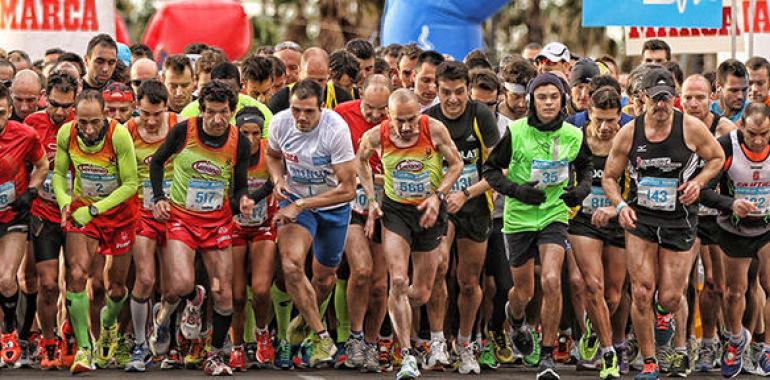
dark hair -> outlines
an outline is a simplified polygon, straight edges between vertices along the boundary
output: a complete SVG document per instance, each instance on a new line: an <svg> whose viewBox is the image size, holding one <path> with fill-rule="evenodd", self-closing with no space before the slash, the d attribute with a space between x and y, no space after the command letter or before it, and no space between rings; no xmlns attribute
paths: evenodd
<svg viewBox="0 0 770 380"><path fill-rule="evenodd" d="M602 86L592 93L590 101L590 106L599 109L605 110L616 109L620 112L621 108L621 98L618 91L611 86Z"/></svg>
<svg viewBox="0 0 770 380"><path fill-rule="evenodd" d="M684 74L679 64L675 61L667 61L661 65L670 72L674 78L676 82L680 87L683 83L684 79Z"/></svg>
<svg viewBox="0 0 770 380"><path fill-rule="evenodd" d="M403 46L399 53L398 59L399 63L404 56L411 60L418 58L420 53L424 52L416 43L411 43Z"/></svg>
<svg viewBox="0 0 770 380"><path fill-rule="evenodd" d="M315 97L317 101L318 106L321 107L323 100L323 91L320 85L313 80L305 79L297 82L291 89L290 94L290 98L295 96L301 100L307 99Z"/></svg>
<svg viewBox="0 0 770 380"><path fill-rule="evenodd" d="M133 56L139 56L146 57L154 61L154 56L152 51L150 47L144 44L140 43L136 43L130 46L130 51Z"/></svg>
<svg viewBox="0 0 770 380"><path fill-rule="evenodd" d="M666 60L671 60L671 49L669 45L665 41L658 39L653 39L645 41L643 45L642 52L642 56L645 51L649 50L653 51L658 50L665 50L666 54Z"/></svg>
<svg viewBox="0 0 770 380"><path fill-rule="evenodd" d="M58 57L55 65L53 66L55 67L62 62L69 62L75 64L77 67L81 77L86 74L86 69L85 64L82 58L78 54L71 52L64 52Z"/></svg>
<svg viewBox="0 0 770 380"><path fill-rule="evenodd" d="M19 54L22 59L27 62L28 65L32 66L32 62L29 56L25 51L21 50L12 50L7 53L7 56L10 56L12 54Z"/></svg>
<svg viewBox="0 0 770 380"><path fill-rule="evenodd" d="M116 63L115 69L110 79L112 81L124 83L128 84L130 80L130 69L122 60L118 59Z"/></svg>
<svg viewBox="0 0 770 380"><path fill-rule="evenodd" d="M226 57L222 54L216 50L212 49L207 49L200 53L200 58L196 61L195 66L195 75L203 72L210 73L214 67L219 63L226 61Z"/></svg>
<svg viewBox="0 0 770 380"><path fill-rule="evenodd" d="M116 41L108 34L103 33L95 36L88 42L86 53L86 57L90 57L92 52L95 47L102 45L114 49L117 54L118 48Z"/></svg>
<svg viewBox="0 0 770 380"><path fill-rule="evenodd" d="M504 82L518 84L523 86L527 86L529 82L537 76L537 69L531 64L529 60L522 58L515 58L509 63L501 68L501 78Z"/></svg>
<svg viewBox="0 0 770 380"><path fill-rule="evenodd" d="M750 102L745 108L742 114L742 122L745 127L749 118L754 118L758 116L765 120L770 118L770 107L764 103Z"/></svg>
<svg viewBox="0 0 770 380"><path fill-rule="evenodd" d="M259 126L261 132L264 128L265 122L264 115L260 109L256 107L252 106L244 106L237 112L235 116L236 122L236 126L240 129L241 125L238 120L242 115L251 114L257 116L253 120L249 120L249 124L255 124Z"/></svg>
<svg viewBox="0 0 770 380"><path fill-rule="evenodd" d="M378 57L376 57L373 69L373 74L379 74L388 75L390 70L390 66L386 60L382 58Z"/></svg>
<svg viewBox="0 0 770 380"><path fill-rule="evenodd" d="M766 58L758 56L749 58L745 65L748 69L753 70L758 70L765 69L770 76L770 62Z"/></svg>
<svg viewBox="0 0 770 380"><path fill-rule="evenodd" d="M238 99L237 96L229 86L220 79L213 79L204 85L200 91L199 102L200 111L206 111L206 101L219 102L226 102L230 111L235 111Z"/></svg>
<svg viewBox="0 0 770 380"><path fill-rule="evenodd" d="M747 78L748 73L744 64L736 59L727 59L721 63L718 67L717 72L717 82L720 84L725 84L727 80L728 74L740 78Z"/></svg>
<svg viewBox="0 0 770 380"><path fill-rule="evenodd" d="M137 102L138 102L145 98L152 104L156 104L167 103L169 95L165 86L157 79L152 78L142 81L137 92Z"/></svg>
<svg viewBox="0 0 770 380"><path fill-rule="evenodd" d="M608 74L604 75L600 75L592 78L591 82L589 86L589 94L593 94L595 92L599 89L603 87L609 86L616 90L619 95L622 91L621 87L619 83L615 78Z"/></svg>
<svg viewBox="0 0 770 380"><path fill-rule="evenodd" d="M599 62L604 63L606 67L608 65L606 64L611 64L617 68L618 68L618 66L616 60L612 57L608 55L604 55L597 59L596 60L597 64Z"/></svg>
<svg viewBox="0 0 770 380"><path fill-rule="evenodd" d="M210 47L209 45L204 43L198 42L194 43L192 43L187 45L184 49L183 53L186 54L202 54L203 52L204 51L209 49Z"/></svg>
<svg viewBox="0 0 770 380"><path fill-rule="evenodd" d="M225 61L217 64L212 68L211 73L211 79L221 79L225 80L230 79L236 80L240 85L241 78L240 73L237 67L233 64Z"/></svg>
<svg viewBox="0 0 770 380"><path fill-rule="evenodd" d="M76 79L66 72L54 72L50 74L47 80L46 89L46 93L49 97L54 89L55 89L63 93L67 93L71 92L76 93L78 88L78 83Z"/></svg>
<svg viewBox="0 0 770 380"><path fill-rule="evenodd" d="M192 77L194 76L194 72L191 60L186 55L182 54L178 54L170 56L165 60L164 65L164 71L172 71L177 74L183 74L185 69L189 69Z"/></svg>
<svg viewBox="0 0 770 380"><path fill-rule="evenodd" d="M242 62L242 74L245 81L263 82L274 77L272 61L264 56L253 55Z"/></svg>
<svg viewBox="0 0 770 380"><path fill-rule="evenodd" d="M703 73L703 75L710 83L711 92L714 92L716 88L717 84L717 75L715 71L708 71Z"/></svg>
<svg viewBox="0 0 770 380"><path fill-rule="evenodd" d="M275 51L274 46L270 45L264 45L259 47L255 50L254 55L258 55L271 56Z"/></svg>
<svg viewBox="0 0 770 380"><path fill-rule="evenodd" d="M0 58L0 67L11 67L13 72L13 76L14 78L17 71L15 67L11 62L4 58Z"/></svg>
<svg viewBox="0 0 770 380"><path fill-rule="evenodd" d="M469 60L473 59L478 58L488 61L490 61L488 57L482 50L477 48L467 53L463 60L463 62L467 65Z"/></svg>
<svg viewBox="0 0 770 380"><path fill-rule="evenodd" d="M381 50L381 54L383 57L386 56L396 57L396 58L400 57L400 54L403 48L403 46L399 44L395 43L393 43L386 46Z"/></svg>
<svg viewBox="0 0 770 380"><path fill-rule="evenodd" d="M416 70L420 72L423 63L428 63L434 66L438 66L445 61L445 57L438 52L434 50L430 50L421 52L417 59L417 63Z"/></svg>
<svg viewBox="0 0 770 380"><path fill-rule="evenodd" d="M354 39L345 44L345 50L349 52L359 59L362 60L373 58L375 53L373 45L369 41L362 39Z"/></svg>
<svg viewBox="0 0 770 380"><path fill-rule="evenodd" d="M479 69L470 74L470 84L472 88L475 87L488 91L497 91L499 92L501 88L501 84L500 80L497 76L492 70L488 69Z"/></svg>
<svg viewBox="0 0 770 380"><path fill-rule="evenodd" d="M478 57L473 57L466 60L466 65L469 70L486 69L492 70L493 68L492 64L488 60Z"/></svg>
<svg viewBox="0 0 770 380"><path fill-rule="evenodd" d="M59 48L50 48L45 51L44 55L47 55L56 54L60 55L64 53L64 50L63 50Z"/></svg>
<svg viewBox="0 0 770 380"><path fill-rule="evenodd" d="M81 102L86 101L96 101L100 104L100 109L104 109L105 106L105 102L101 92L93 89L86 89L78 94L75 101L76 108Z"/></svg>
<svg viewBox="0 0 770 380"><path fill-rule="evenodd" d="M277 57L271 55L266 58L271 62L272 65L273 75L274 78L281 77L285 75L286 75L286 67L282 60Z"/></svg>
<svg viewBox="0 0 770 380"><path fill-rule="evenodd" d="M9 88L5 86L1 85L0 86L0 100L5 99L7 100L7 104L10 108L12 105L12 100Z"/></svg>
<svg viewBox="0 0 770 380"><path fill-rule="evenodd" d="M447 80L451 81L456 80L464 80L467 85L469 82L469 75L467 67L463 63L455 61L446 61L439 65L436 70L436 77L437 83L443 80Z"/></svg>
<svg viewBox="0 0 770 380"><path fill-rule="evenodd" d="M331 72L331 78L337 80L341 79L344 75L348 75L353 82L357 83L360 69L357 58L351 53L345 50L335 50L329 57L329 68Z"/></svg>

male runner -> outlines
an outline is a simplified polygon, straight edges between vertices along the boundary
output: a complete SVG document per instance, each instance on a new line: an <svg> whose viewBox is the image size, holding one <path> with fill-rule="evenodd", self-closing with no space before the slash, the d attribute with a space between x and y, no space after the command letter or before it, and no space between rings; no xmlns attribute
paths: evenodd
<svg viewBox="0 0 770 380"><path fill-rule="evenodd" d="M441 54L432 50L421 52L418 57L415 69L414 92L417 96L420 102L421 112L429 108L438 104L436 76L436 69L445 59Z"/></svg>
<svg viewBox="0 0 770 380"><path fill-rule="evenodd" d="M369 208L367 198L363 188L359 187L352 205L352 213L347 235L345 254L350 270L350 275L347 284L347 308L350 319L350 335L345 345L346 359L345 366L352 368L361 368L366 371L376 372L379 366L377 354L377 337L386 312L387 268L381 242L381 225L377 222L376 232L371 240L365 236L364 229ZM360 141L364 133L378 125L387 117L388 100L391 93L389 79L377 73L365 80L361 89L361 99L340 105L334 109L346 122L350 130L354 151L358 151ZM373 156L370 161L376 184L377 201L381 202L383 194L382 179L382 165L378 156Z"/></svg>
<svg viewBox="0 0 770 380"><path fill-rule="evenodd" d="M300 313L302 319L314 333L310 367L325 366L333 362L336 348L321 319L324 312L317 307L329 294L334 284L335 271L342 258L346 233L350 218L350 201L355 197L355 170L353 164L354 154L347 125L336 113L322 108L322 88L314 80L301 80L292 87L290 95L290 109L277 114L271 127L267 160L270 176L274 184L274 196L281 200L281 208L273 220L278 226L278 242L283 273L287 291ZM305 275L306 258L311 248L313 252L312 269L312 284Z"/></svg>
<svg viewBox="0 0 770 380"><path fill-rule="evenodd" d="M632 123L621 129L614 141L608 158L602 183L605 193L616 208L620 224L626 231L626 250L635 254L627 255L633 297L632 318L635 333L644 361L643 371L636 375L636 380L657 379L659 372L653 336L653 296L656 286L659 290L655 301L657 316L672 312L687 314L687 305L684 295L694 255L691 249L696 239L697 203L700 190L708 180L716 174L724 158L714 138L700 120L674 110L675 83L670 72L661 68L652 68L642 79L646 111ZM637 199L630 206L622 198L617 181L628 165L637 188L629 199ZM674 347L684 358L683 368L689 369L689 359L685 347ZM693 177L699 158L706 162L700 173ZM686 370L676 374L686 376Z"/></svg>
<svg viewBox="0 0 770 380"><path fill-rule="evenodd" d="M466 374L472 372L481 373L470 341L473 327L482 297L479 281L485 260L488 239L491 232L491 196L488 183L481 180L481 168L487 157L489 149L497 144L500 138L495 117L484 104L469 100L469 75L466 66L459 62L445 62L438 66L436 74L440 104L430 108L423 113L440 121L448 128L453 141L463 158L464 168L459 180L453 185L447 200L447 210L449 214L448 230L441 247L442 262L439 267L428 311L431 331L431 344L427 367L449 364L443 332L447 298L446 274L450 265L450 250L453 244L457 243L457 282L459 286L458 304L459 314L459 329L457 340L460 357L459 373Z"/></svg>
<svg viewBox="0 0 770 380"><path fill-rule="evenodd" d="M393 326L402 348L402 365L396 379L414 379L420 375L410 337L412 325L412 308L424 305L430 297L438 266L441 261L440 252L441 239L447 223L445 198L451 187L458 179L462 170L462 161L446 127L438 121L418 112L419 106L418 97L406 89L399 89L392 94L389 100L389 119L364 134L358 153L357 166L358 174L368 200L368 217L364 231L371 238L375 232L375 219L382 216L382 240L390 281L388 308ZM370 159L378 151L383 165L385 197L381 209L376 199ZM412 260L412 280L410 285L408 268L410 256ZM442 174L443 161L447 162L448 168L446 174Z"/></svg>
<svg viewBox="0 0 770 380"><path fill-rule="evenodd" d="M643 63L649 63L661 65L671 60L671 49L665 41L657 39L646 40L643 45L641 54L642 56Z"/></svg>
<svg viewBox="0 0 770 380"><path fill-rule="evenodd" d="M590 192L592 165L588 148L584 145L581 131L564 121L567 94L560 77L552 73L544 73L535 78L528 86L530 102L529 116L511 123L504 137L491 154L484 168L484 177L495 190L506 196L503 229L505 245L515 286L509 294L506 312L509 323L513 329L512 342L523 355L529 355L534 347L531 329L525 322L525 308L533 297L535 285L535 260L539 259L541 266L541 280L543 299L540 315L542 327L542 349L537 379L559 379L552 356L562 309L561 276L567 242L568 207L578 206ZM570 166L577 172L577 186L568 186Z"/></svg>
<svg viewBox="0 0 770 380"><path fill-rule="evenodd" d="M76 116L74 121L63 126L57 134L57 147L54 172L52 181L57 201L61 210L61 224L66 234L65 257L67 261L67 298L68 310L79 348L71 368L72 374L93 370L92 350L89 333L89 297L85 288L89 275L95 270L102 270L101 265L91 265L98 260L95 255L104 255L106 305L101 311L101 329L95 353L99 363L104 366L113 358L117 347L117 318L128 295L125 284L132 257L126 254L134 240L137 213L135 195L138 184L133 144L129 132L114 120L107 120L104 111L104 101L100 93L92 90L83 90L76 99ZM71 196L67 173L73 171L74 183Z"/></svg>
<svg viewBox="0 0 770 380"><path fill-rule="evenodd" d="M164 68L162 78L163 82L166 87L169 94L168 109L175 113L181 112L192 100L192 94L196 86L193 67L189 58L181 54L169 56L164 62Z"/></svg>
<svg viewBox="0 0 770 380"><path fill-rule="evenodd" d="M48 78L46 91L48 104L45 110L34 113L25 119L25 123L35 129L43 145L50 166L39 197L31 205L30 236L40 287L40 293L37 299L37 317L42 335L40 346L43 351L40 365L41 369L51 369L61 365L60 360L67 357L66 353L56 353L57 345L56 335L57 327L57 300L59 296L59 257L65 241L65 236L61 226L61 216L56 200L52 183L57 133L64 123L72 120L78 85L74 77L66 73L55 72Z"/></svg>
<svg viewBox="0 0 770 380"><path fill-rule="evenodd" d="M84 78L83 85L83 89L93 89L101 92L111 81L117 65L117 44L113 38L107 34L100 34L95 36L89 41L84 58L84 62L87 69Z"/></svg>
<svg viewBox="0 0 770 380"><path fill-rule="evenodd" d="M153 193L150 178L150 164L153 155L165 140L169 130L177 123L177 114L167 111L169 96L165 86L157 79L148 79L141 84L137 93L139 116L128 121L126 126L131 135L134 144L139 183L138 190L138 197L141 203L141 208L136 228L136 239L131 250L135 265L135 279L131 294L130 307L134 330L134 346L131 351L131 360L125 367L126 372L144 372L146 362L150 355L150 350L146 340L146 324L150 310L150 298L153 294L156 282L156 250L164 246L166 239L166 224L153 217ZM167 195L171 183L173 166L170 162L164 169L164 190ZM167 286L166 281L173 281L169 269L161 266L161 287Z"/></svg>
<svg viewBox="0 0 770 380"><path fill-rule="evenodd" d="M737 123L740 121L743 110L748 103L747 96L749 87L748 84L749 79L747 70L743 63L734 59L729 59L719 64L717 71L717 86L716 91L719 95L718 101L711 103L711 111L720 116L726 117L732 122Z"/></svg>
<svg viewBox="0 0 770 380"><path fill-rule="evenodd" d="M211 286L213 305L211 348L204 364L204 373L211 376L232 375L232 370L225 361L223 347L232 320L232 259L231 250L232 214L240 211L246 213L251 211L247 194L247 173L250 145L229 122L237 104L237 97L228 83L215 79L203 86L199 100L201 117L196 116L174 126L150 162L150 178L152 183L155 219L166 222L166 248L163 253L163 267L173 271L173 280L164 286L162 303L153 310L154 330L150 340L151 347L156 355L166 353L170 344L169 319L181 300L186 300L180 329L185 338L191 339L200 333L201 307L206 293L202 286L195 286L195 253L200 250ZM165 164L172 159L174 167L169 195L164 192Z"/></svg>
<svg viewBox="0 0 770 380"><path fill-rule="evenodd" d="M749 78L749 84L748 97L749 101L764 103L770 105L770 63L766 58L757 56L749 59L745 65L748 70Z"/></svg>

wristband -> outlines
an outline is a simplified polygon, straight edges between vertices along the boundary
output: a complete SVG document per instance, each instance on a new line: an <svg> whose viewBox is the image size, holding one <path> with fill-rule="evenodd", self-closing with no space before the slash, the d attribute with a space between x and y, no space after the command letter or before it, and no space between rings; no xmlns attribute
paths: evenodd
<svg viewBox="0 0 770 380"><path fill-rule="evenodd" d="M622 209L628 205L625 201L621 201L616 207L616 212L619 214Z"/></svg>

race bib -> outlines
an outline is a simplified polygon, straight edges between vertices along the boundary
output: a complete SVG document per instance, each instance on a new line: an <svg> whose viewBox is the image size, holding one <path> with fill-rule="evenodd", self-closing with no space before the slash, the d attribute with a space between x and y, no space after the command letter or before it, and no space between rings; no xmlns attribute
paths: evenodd
<svg viewBox="0 0 770 380"><path fill-rule="evenodd" d="M42 190L39 195L43 199L50 202L56 202L55 194L52 182L53 175L53 171L49 171L44 181L42 186ZM67 183L68 187L67 192L71 195L72 187L72 179L71 172L67 171Z"/></svg>
<svg viewBox="0 0 770 380"><path fill-rule="evenodd" d="M0 210L4 210L9 208L10 204L14 202L16 198L15 185L11 180L0 185Z"/></svg>
<svg viewBox="0 0 770 380"><path fill-rule="evenodd" d="M699 204L698 213L699 216L716 216L720 215L718 210L713 208L707 207L701 204Z"/></svg>
<svg viewBox="0 0 770 380"><path fill-rule="evenodd" d="M118 178L116 175L108 175L88 173L82 173L80 176L80 182L83 193L86 197L95 198L102 198L110 195L113 191L119 187Z"/></svg>
<svg viewBox="0 0 770 380"><path fill-rule="evenodd" d="M190 179L188 183L186 206L189 210L203 212L215 211L222 208L224 197L224 182L220 181L214 181L194 179Z"/></svg>
<svg viewBox="0 0 770 380"><path fill-rule="evenodd" d="M744 199L755 204L756 206L756 210L749 213L748 216L763 216L770 215L770 210L768 206L770 202L770 187L735 187L735 199Z"/></svg>
<svg viewBox="0 0 770 380"><path fill-rule="evenodd" d="M466 164L463 168L461 175L451 188L450 193L459 192L466 189L479 182L480 179L478 170L478 166L475 164ZM445 172L446 174L446 167Z"/></svg>
<svg viewBox="0 0 770 380"><path fill-rule="evenodd" d="M591 192L584 200L582 206L582 212L588 214L592 214L599 208L611 206L612 204L608 197L605 194L602 187L598 186L592 186Z"/></svg>
<svg viewBox="0 0 770 380"><path fill-rule="evenodd" d="M664 178L644 177L639 181L637 194L638 196L638 205L653 210L672 211L675 209L678 183L678 180L673 178Z"/></svg>
<svg viewBox="0 0 770 380"><path fill-rule="evenodd" d="M397 170L393 174L393 185L396 195L401 198L424 198L431 194L432 188L430 182L430 173L426 171L419 173L413 173Z"/></svg>
<svg viewBox="0 0 770 380"><path fill-rule="evenodd" d="M239 225L243 227L255 227L259 226L263 224L267 221L268 217L268 207L267 198L263 198L261 201L257 202L250 215L246 216L242 214L239 214L236 219Z"/></svg>
<svg viewBox="0 0 770 380"><path fill-rule="evenodd" d="M558 161L551 161L533 160L531 167L531 181L536 181L537 183L536 187L540 188L552 186L556 186L569 180L569 162L564 160Z"/></svg>
<svg viewBox="0 0 770 380"><path fill-rule="evenodd" d="M150 180L145 180L143 183L143 207L148 210L152 210L153 206L153 202L154 194ZM163 190L164 194L168 199L170 192L170 188L173 181L169 181L163 180Z"/></svg>
<svg viewBox="0 0 770 380"><path fill-rule="evenodd" d="M356 189L356 194L355 198L352 202L352 210L360 214L367 214L369 205L368 199L364 190L361 186ZM377 185L374 186L375 192L375 197L377 202L381 204L384 197L384 187Z"/></svg>

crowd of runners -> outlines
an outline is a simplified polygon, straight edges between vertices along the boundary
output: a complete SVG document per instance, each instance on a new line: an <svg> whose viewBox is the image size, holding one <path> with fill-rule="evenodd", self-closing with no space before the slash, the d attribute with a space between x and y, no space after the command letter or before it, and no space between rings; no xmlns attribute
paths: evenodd
<svg viewBox="0 0 770 380"><path fill-rule="evenodd" d="M594 372L602 380L632 374L639 380L719 370L728 379L743 373L770 376L770 190L770 64L764 57L724 61L713 71L685 76L665 41L646 41L639 66L624 74L612 57L577 57L563 43L534 44L492 63L483 52L473 51L461 61L412 44L379 47L359 38L332 52L287 41L264 47L240 61L230 61L219 48L197 43L160 61L146 45L120 45L106 34L91 39L83 56L52 47L35 63L24 51L0 51L0 296L3 319L0 352L2 367L58 369L79 373L112 367L140 373L149 369L202 368L207 375L230 375L235 371L331 367L373 372L393 371L397 379L415 379L425 370L477 374L503 366L536 367L536 379L556 380L566 364Z"/></svg>

